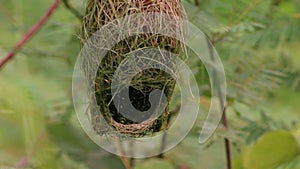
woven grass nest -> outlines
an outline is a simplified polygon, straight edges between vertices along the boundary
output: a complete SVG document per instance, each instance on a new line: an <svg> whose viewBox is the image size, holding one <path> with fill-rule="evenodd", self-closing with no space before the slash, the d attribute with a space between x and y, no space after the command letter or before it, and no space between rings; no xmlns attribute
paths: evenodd
<svg viewBox="0 0 300 169"><path fill-rule="evenodd" d="M93 94L96 99L96 106L92 106L90 113L92 120L92 125L95 132L100 135L112 132L111 128L121 134L133 137L140 137L156 133L167 128L167 121L169 113L167 105L163 113L158 118L146 120L142 122L135 122L128 119L118 112L112 100L111 87L111 82L115 71L117 70L118 66L127 55L129 53L146 47L162 49L179 55L183 50L181 42L174 38L164 36L155 34L148 33L129 37L117 43L107 54L98 67L96 78L94 81L89 83L95 90ZM116 19L132 14L148 12L157 12L183 17L183 11L181 6L179 0L89 0L86 9L86 14L83 20L82 29L82 45L97 31L107 24ZM150 92L156 89L162 90L167 98L168 103L171 99L176 82L174 78L170 74L158 69L147 69L137 74L131 81L129 89L129 97L132 104L137 110L144 111L148 110L151 106L149 102L149 96ZM82 66L88 78L89 70L88 62L93 62L93 60L87 60ZM95 109L100 110L101 114L96 113ZM107 122L105 123L101 120L103 119ZM173 31L171 27L169 31Z"/></svg>

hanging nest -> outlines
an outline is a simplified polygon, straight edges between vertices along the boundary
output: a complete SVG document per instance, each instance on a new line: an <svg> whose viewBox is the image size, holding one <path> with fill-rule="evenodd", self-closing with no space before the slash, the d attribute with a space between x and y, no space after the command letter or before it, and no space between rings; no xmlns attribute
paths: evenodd
<svg viewBox="0 0 300 169"><path fill-rule="evenodd" d="M90 114L92 121L92 125L95 131L100 135L115 131L128 136L139 137L152 134L167 129L167 119L169 115L167 105L164 111L158 118L150 119L140 122L135 122L128 119L118 112L112 100L111 88L113 76L119 65L128 54L143 48L156 48L165 50L180 55L183 50L182 43L176 39L156 34L146 33L144 34L131 36L117 43L106 55L102 60L98 67L96 78L91 81L90 76L89 64L94 61L88 58L83 63L82 67L88 79L91 90L95 88L95 92L89 93L95 96L96 100L96 105L92 104ZM83 20L82 31L82 44L88 41L91 36L105 25L116 19L132 14L148 12L157 12L182 17L183 13L179 0L89 0L86 9L86 14ZM138 111L147 111L151 106L148 98L152 90L158 89L163 91L167 99L168 104L171 99L176 81L170 74L158 69L147 69L137 74L132 80L129 87L129 97L132 104ZM182 30L182 25L181 21L176 21L177 26ZM170 31L174 31L174 27L171 26L166 28ZM96 113L101 111L101 114Z"/></svg>

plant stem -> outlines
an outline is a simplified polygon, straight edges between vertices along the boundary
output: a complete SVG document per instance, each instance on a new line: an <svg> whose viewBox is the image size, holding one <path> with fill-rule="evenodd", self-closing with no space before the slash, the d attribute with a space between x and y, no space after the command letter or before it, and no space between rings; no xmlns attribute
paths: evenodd
<svg viewBox="0 0 300 169"><path fill-rule="evenodd" d="M167 133L166 131L163 135L161 143L160 155L159 153L158 158L159 158L163 159L164 155L164 153L162 153L165 148L167 137Z"/></svg>
<svg viewBox="0 0 300 169"><path fill-rule="evenodd" d="M225 138L224 142L225 142L226 159L227 161L227 169L232 169L231 155L230 142L228 138ZM226 129L228 128L227 118L226 113L226 108L224 108L223 116L222 118L222 122Z"/></svg>
<svg viewBox="0 0 300 169"><path fill-rule="evenodd" d="M198 8L200 5L200 0L195 0L195 4Z"/></svg>
<svg viewBox="0 0 300 169"><path fill-rule="evenodd" d="M168 135L166 131L165 131L162 138L161 143L160 154L158 155L158 159L159 158L163 159L164 158L164 154L163 152L165 149L166 144ZM167 116L167 120L166 122L167 128L168 128L172 117L178 113L180 109L180 105L177 105L174 110L170 111L170 113L168 117Z"/></svg>
<svg viewBox="0 0 300 169"><path fill-rule="evenodd" d="M226 129L228 128L227 118L226 114L226 110L225 101L222 96L223 95L222 90L220 85L218 85L218 93L220 101L220 105L222 112L223 110L222 118L222 122ZM232 169L231 154L230 146L230 142L229 139L225 138L224 140L225 144L225 148L227 164L227 169ZM209 52L212 62L215 62L216 59L214 54L213 43L211 43L207 36L207 42L209 50Z"/></svg>
<svg viewBox="0 0 300 169"><path fill-rule="evenodd" d="M130 163L126 157L125 158L125 153L119 138L117 136L115 139L115 144L116 148L118 151L120 155L119 156L124 165L126 169L132 169L132 167Z"/></svg>
<svg viewBox="0 0 300 169"><path fill-rule="evenodd" d="M135 158L133 158L135 154L135 141L133 140L131 140L129 144L130 144L130 154L131 158L129 159L129 163L132 168L135 164Z"/></svg>
<svg viewBox="0 0 300 169"><path fill-rule="evenodd" d="M83 18L83 15L77 10L69 4L69 0L62 0L63 3L66 8L76 17L80 20L84 19Z"/></svg>
<svg viewBox="0 0 300 169"><path fill-rule="evenodd" d="M60 1L61 0L54 0L53 4L51 6L41 19L30 29L16 45L12 51L3 58L5 59L0 60L0 69L10 60L14 57L17 52L21 49L28 40L42 27L54 12L57 8Z"/></svg>

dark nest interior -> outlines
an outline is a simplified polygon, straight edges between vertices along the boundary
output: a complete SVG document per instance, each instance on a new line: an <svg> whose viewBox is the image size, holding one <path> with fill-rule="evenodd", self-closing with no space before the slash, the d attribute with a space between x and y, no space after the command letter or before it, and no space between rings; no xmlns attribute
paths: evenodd
<svg viewBox="0 0 300 169"><path fill-rule="evenodd" d="M95 90L94 94L96 98L97 105L92 105L90 113L92 118L92 124L97 134L105 134L107 127L102 124L101 117L105 118L106 123L116 131L122 134L135 137L140 137L158 132L167 128L166 120L169 115L167 105L164 111L158 118L150 119L140 122L135 122L128 119L118 112L112 100L111 87L112 80L114 73L117 69L119 64L125 59L128 54L134 51L145 48L156 48L165 50L180 55L183 49L181 42L174 38L164 36L155 34L148 33L129 37L117 43L107 54L102 60L98 67L96 78L93 83L89 83ZM83 20L82 31L82 45L97 31L107 24L114 20L131 14L147 12L160 12L181 17L183 13L179 0L89 0L86 9L86 14ZM169 74L160 69L152 69L144 70L136 75L132 80L129 87L129 97L132 105L139 111L147 111L150 107L149 96L151 92L156 89L162 90L167 98L168 103L170 101L176 82L174 78ZM82 66L88 78L89 70L88 62L93 62L93 60L86 60ZM95 109L100 110L101 114L96 113ZM171 27L169 31L173 31Z"/></svg>

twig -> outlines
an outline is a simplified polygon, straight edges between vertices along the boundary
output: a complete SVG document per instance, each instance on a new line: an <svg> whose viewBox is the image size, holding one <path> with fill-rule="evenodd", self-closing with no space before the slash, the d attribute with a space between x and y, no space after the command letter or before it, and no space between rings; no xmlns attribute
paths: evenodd
<svg viewBox="0 0 300 169"><path fill-rule="evenodd" d="M227 118L226 116L226 112L225 101L222 96L222 90L220 85L218 85L218 93L220 101L220 105L222 112L223 110L222 122L226 129L228 128ZM231 154L230 143L229 139L225 138L224 140L225 144L225 148L227 164L227 169L232 169ZM209 40L207 36L207 42L209 49L210 56L212 61L214 62L216 60L213 49L213 45ZM214 75L213 77L215 77Z"/></svg>
<svg viewBox="0 0 300 169"><path fill-rule="evenodd" d="M160 154L158 155L158 159L159 158L163 159L164 155L164 153L162 153L165 148L167 139L167 133L166 131L163 135L161 143ZM169 119L168 117L168 123L169 121L170 117Z"/></svg>
<svg viewBox="0 0 300 169"><path fill-rule="evenodd" d="M214 45L221 41L225 38L226 38L226 36L230 34L230 31L226 31L226 32L211 40L211 43Z"/></svg>
<svg viewBox="0 0 300 169"><path fill-rule="evenodd" d="M57 8L60 1L61 0L54 0L53 4L51 6L41 19L30 29L16 45L12 51L0 61L0 69L10 60L14 57L17 52L21 49L28 40L30 40L35 33L41 28L54 12Z"/></svg>
<svg viewBox="0 0 300 169"><path fill-rule="evenodd" d="M131 158L129 159L129 163L132 168L135 164L135 158L133 158L135 153L135 141L134 140L130 140L130 144L129 142L130 146L130 154Z"/></svg>
<svg viewBox="0 0 300 169"><path fill-rule="evenodd" d="M198 7L200 7L200 0L195 0L195 5Z"/></svg>
<svg viewBox="0 0 300 169"><path fill-rule="evenodd" d="M229 139L225 137L225 141L224 139L225 145L226 155L227 165L227 169L231 169L232 168L231 155L230 143ZM226 108L224 108L223 116L222 118L222 122L226 130L228 127L226 112Z"/></svg>
<svg viewBox="0 0 300 169"><path fill-rule="evenodd" d="M261 2L263 1L257 0L253 1L250 1L251 3L249 7L247 8L249 9L244 10L244 11L241 15L240 13L240 17L234 22L237 23L238 23L243 20L245 16L247 16L250 12L254 10L257 5Z"/></svg>
<svg viewBox="0 0 300 169"><path fill-rule="evenodd" d="M63 3L66 8L76 17L81 20L83 19L83 16L80 12L70 5L69 0L62 0Z"/></svg>
<svg viewBox="0 0 300 169"><path fill-rule="evenodd" d="M115 139L115 144L116 148L118 151L120 155L119 155L121 160L123 163L126 169L132 169L132 165L131 167L130 163L126 157L125 158L125 153L120 141L120 140L117 136Z"/></svg>
<svg viewBox="0 0 300 169"><path fill-rule="evenodd" d="M164 153L162 153L164 150L166 145L167 139L167 137L168 135L166 131L163 135L161 143L160 154L159 153L158 158L162 158L161 159L164 157ZM167 125L168 126L170 122L172 117L179 112L180 108L180 105L178 105L174 110L170 112L169 117L168 115L166 123Z"/></svg>
<svg viewBox="0 0 300 169"><path fill-rule="evenodd" d="M240 23L244 18L246 16L254 9L255 9L255 7L261 2L258 0L251 2L250 6L241 14L237 20L227 26L231 27ZM217 37L211 40L211 43L214 45L219 42L221 41L229 35L230 35L231 31L230 30L226 31L227 32L221 34Z"/></svg>

